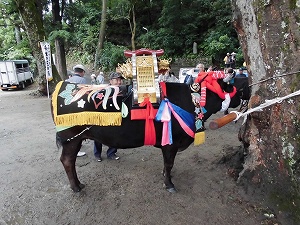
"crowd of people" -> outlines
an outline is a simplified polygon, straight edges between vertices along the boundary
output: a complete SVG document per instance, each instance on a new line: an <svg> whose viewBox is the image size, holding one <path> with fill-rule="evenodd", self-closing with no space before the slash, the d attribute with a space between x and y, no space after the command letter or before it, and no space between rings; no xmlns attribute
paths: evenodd
<svg viewBox="0 0 300 225"><path fill-rule="evenodd" d="M223 60L225 65L225 68L231 68L235 69L236 59L236 53L234 52L230 53L227 53Z"/></svg>

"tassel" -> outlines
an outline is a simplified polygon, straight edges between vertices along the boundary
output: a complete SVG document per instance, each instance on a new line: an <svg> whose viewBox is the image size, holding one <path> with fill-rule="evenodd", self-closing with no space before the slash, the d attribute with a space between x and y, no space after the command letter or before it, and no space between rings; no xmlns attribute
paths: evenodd
<svg viewBox="0 0 300 225"><path fill-rule="evenodd" d="M195 133L194 142L194 146L197 146L203 144L205 141L205 133L206 132L203 131Z"/></svg>
<svg viewBox="0 0 300 225"><path fill-rule="evenodd" d="M79 113L74 113L61 115L54 117L54 119L56 126L68 126L85 125L89 125L110 126L121 126L122 118L121 112L81 112Z"/></svg>

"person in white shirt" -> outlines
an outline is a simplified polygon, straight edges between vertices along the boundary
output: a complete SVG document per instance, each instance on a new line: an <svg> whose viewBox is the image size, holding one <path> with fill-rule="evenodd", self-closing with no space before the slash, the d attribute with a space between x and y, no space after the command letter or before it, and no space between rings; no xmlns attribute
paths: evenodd
<svg viewBox="0 0 300 225"><path fill-rule="evenodd" d="M161 74L160 74L158 78L158 82L179 82L179 81L175 76L173 72L171 72L170 68L163 70Z"/></svg>
<svg viewBox="0 0 300 225"><path fill-rule="evenodd" d="M104 82L104 75L102 71L101 71L97 77L96 80L96 84L103 84Z"/></svg>
<svg viewBox="0 0 300 225"><path fill-rule="evenodd" d="M79 64L73 67L74 72L73 76L67 79L66 81L71 83L86 84L87 82L85 78L84 77L85 73L85 69L83 65Z"/></svg>

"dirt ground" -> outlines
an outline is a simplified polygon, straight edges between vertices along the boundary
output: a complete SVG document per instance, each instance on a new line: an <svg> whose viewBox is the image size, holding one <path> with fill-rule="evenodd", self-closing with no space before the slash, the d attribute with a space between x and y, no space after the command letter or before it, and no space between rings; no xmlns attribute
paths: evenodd
<svg viewBox="0 0 300 225"><path fill-rule="evenodd" d="M84 141L82 150L87 152L86 156L78 158L76 164L79 178L86 186L81 193L74 194L69 187L69 183L60 160L60 150L56 148L55 137L55 128L50 115L50 100L46 97L35 97L28 94L36 87L32 86L20 91L0 91L0 110L1 114L0 139L1 143L0 172L0 225L44 224L51 225L107 224L156 225L164 224L181 225L235 225L284 224L270 219L273 215L260 201L244 192L243 187L236 184L234 180L228 174L228 168L223 164L217 163L228 149L234 150L239 148L241 144L236 136L242 121L230 124L217 130L206 130L206 143L197 147L192 146L177 155L173 171L173 181L178 191L175 195L168 193L163 187L163 181L162 172L163 164L161 150L153 147L144 147L133 149L120 149L117 154L122 158L118 161L111 161L104 158L103 162L98 162L94 159L92 151L93 141ZM223 115L218 113L215 118Z"/></svg>

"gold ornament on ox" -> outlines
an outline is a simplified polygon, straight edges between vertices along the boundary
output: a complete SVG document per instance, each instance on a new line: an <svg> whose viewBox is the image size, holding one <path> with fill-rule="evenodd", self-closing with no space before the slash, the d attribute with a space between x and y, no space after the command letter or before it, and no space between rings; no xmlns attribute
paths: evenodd
<svg viewBox="0 0 300 225"><path fill-rule="evenodd" d="M170 64L172 60L172 58L168 58L170 59L159 59L158 64L158 70L160 71L164 71L170 69Z"/></svg>
<svg viewBox="0 0 300 225"><path fill-rule="evenodd" d="M133 78L132 69L132 63L130 59L128 58L125 63L122 64L118 63L118 67L117 68L118 70L122 75L125 79L131 79Z"/></svg>

